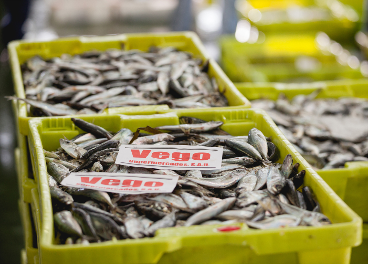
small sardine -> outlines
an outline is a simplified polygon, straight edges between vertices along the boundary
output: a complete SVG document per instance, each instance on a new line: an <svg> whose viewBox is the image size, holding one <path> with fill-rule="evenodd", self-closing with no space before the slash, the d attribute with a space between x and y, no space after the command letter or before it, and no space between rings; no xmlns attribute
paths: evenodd
<svg viewBox="0 0 368 264"><path fill-rule="evenodd" d="M148 235L153 236L158 229L163 228L171 227L175 226L176 221L175 212L171 212L171 213L167 215L160 220L154 223L149 227L147 231Z"/></svg>
<svg viewBox="0 0 368 264"><path fill-rule="evenodd" d="M278 215L271 218L267 218L263 220L255 222L256 221L246 221L247 225L253 228L260 229L271 229L276 228L295 227L301 224L301 218L291 215Z"/></svg>
<svg viewBox="0 0 368 264"><path fill-rule="evenodd" d="M81 228L77 221L73 218L72 213L69 211L60 211L62 212L55 213L54 216L54 220L57 228L62 232L74 237L82 237L83 233Z"/></svg>
<svg viewBox="0 0 368 264"><path fill-rule="evenodd" d="M248 137L248 143L254 147L259 153L262 157L263 159L267 160L268 158L268 150L267 141L263 133L256 128L252 128L249 132Z"/></svg>
<svg viewBox="0 0 368 264"><path fill-rule="evenodd" d="M230 139L226 139L228 140L225 140L225 144L229 147L239 152L243 153L248 156L256 160L262 160L262 157L258 151L251 145L243 141L234 140Z"/></svg>
<svg viewBox="0 0 368 264"><path fill-rule="evenodd" d="M285 178L281 175L280 170L275 167L271 166L268 173L267 178L267 190L272 194L276 195L281 192L286 183L286 182Z"/></svg>
<svg viewBox="0 0 368 264"><path fill-rule="evenodd" d="M47 169L49 174L59 183L61 183L63 179L65 179L69 173L69 169L64 166L64 165L54 162L47 162Z"/></svg>
<svg viewBox="0 0 368 264"><path fill-rule="evenodd" d="M211 206L207 207L207 208L196 213L189 217L185 224L185 226L189 226L202 223L203 222L212 218L229 209L233 206L236 201L236 198L228 198Z"/></svg>
<svg viewBox="0 0 368 264"><path fill-rule="evenodd" d="M107 131L103 128L99 126L93 124L80 119L75 118L71 118L71 119L75 125L84 131L92 134L98 138L104 138L111 139L112 137L112 135Z"/></svg>
<svg viewBox="0 0 368 264"><path fill-rule="evenodd" d="M65 150L65 152L75 159L77 159L82 158L82 157L87 151L76 144L74 142L60 138L60 144L61 148Z"/></svg>
<svg viewBox="0 0 368 264"><path fill-rule="evenodd" d="M217 177L213 178L204 178L200 179L196 178L186 178L189 180L199 184L206 187L215 188L226 188L231 186L238 182L247 172L243 169L238 169L230 171L224 172L222 176Z"/></svg>

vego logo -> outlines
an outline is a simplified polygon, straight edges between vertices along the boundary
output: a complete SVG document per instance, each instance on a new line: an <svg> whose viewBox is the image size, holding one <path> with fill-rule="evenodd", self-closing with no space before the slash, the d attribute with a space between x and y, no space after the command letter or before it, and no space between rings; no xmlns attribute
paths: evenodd
<svg viewBox="0 0 368 264"><path fill-rule="evenodd" d="M220 168L222 159L222 148L214 147L190 146L171 146L133 145L127 145L125 146L121 146L116 160L116 164L139 167L174 169L192 169L211 170Z"/></svg>
<svg viewBox="0 0 368 264"><path fill-rule="evenodd" d="M127 194L146 193L163 193L167 192L171 193L177 184L178 176L173 176L150 174L136 174L114 173L115 174L107 173L99 173L72 173L62 181L61 185L72 187L92 189L109 192L114 192Z"/></svg>

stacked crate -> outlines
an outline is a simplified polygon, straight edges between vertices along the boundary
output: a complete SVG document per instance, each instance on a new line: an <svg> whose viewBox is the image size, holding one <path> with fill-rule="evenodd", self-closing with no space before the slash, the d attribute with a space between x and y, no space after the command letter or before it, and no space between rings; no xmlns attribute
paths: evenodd
<svg viewBox="0 0 368 264"><path fill-rule="evenodd" d="M55 242L52 204L48 185L46 164L43 149L54 151L59 145L59 139L64 136L69 139L81 133L72 122L70 116L62 117L45 117L37 118L29 116L25 103L14 103L18 129L19 146L16 150L17 168L21 197L19 204L25 233L26 247L21 255L23 263L92 263L200 263L316 263L349 263L351 248L361 243L361 218L344 203L296 151L265 112L257 109L249 109L249 102L235 87L214 61L209 58L209 76L215 78L229 103L230 107L203 109L170 109L165 106L139 107L109 109L102 114L78 116L78 118L94 123L116 133L122 127L128 128L134 131L139 127L147 126L174 125L179 124L179 116L190 116L209 121L224 121L223 129L235 136L247 135L251 128L256 127L268 137L272 138L282 157L291 154L294 161L300 163L300 169L306 170L305 184L311 187L319 200L323 213L333 221L332 225L316 227L303 227L263 230L252 230L243 224L239 224L240 230L233 232L219 232L212 226L198 226L160 229L155 237L135 240L117 240L87 245L60 245ZM74 55L91 50L105 50L111 48L138 49L145 51L152 45L161 47L174 46L180 50L188 51L204 61L208 58L197 36L192 33L179 33L177 34L143 34L88 38L83 37L35 43L19 42L12 43L9 48L16 94L20 99L25 97L20 65L36 54L48 59L66 53Z"/></svg>
<svg viewBox="0 0 368 264"><path fill-rule="evenodd" d="M368 241L367 237L368 229L368 210L367 212L368 204L367 194L368 178L368 162L360 162L349 162L345 164L345 168L340 169L318 170L316 171L329 185L363 220L363 242L361 246L353 249L351 263L364 263L368 261ZM280 94L285 95L290 100L299 94L307 95L319 89L321 90L316 98L326 99L324 98L337 99L343 97L351 97L368 99L368 80L361 80L329 81L324 82L306 83L301 84L295 83L286 84L278 83L237 83L236 85L239 91L250 100L264 99L277 100Z"/></svg>

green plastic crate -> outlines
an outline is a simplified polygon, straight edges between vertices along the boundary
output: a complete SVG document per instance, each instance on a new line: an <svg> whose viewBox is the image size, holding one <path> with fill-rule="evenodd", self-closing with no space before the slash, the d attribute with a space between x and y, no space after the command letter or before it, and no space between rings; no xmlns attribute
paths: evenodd
<svg viewBox="0 0 368 264"><path fill-rule="evenodd" d="M25 98L25 94L20 65L33 56L38 55L46 59L60 56L64 53L74 55L93 50L100 50L102 51L113 48L129 50L136 49L146 51L153 45L161 47L173 46L181 50L191 52L197 58L204 60L209 59L209 76L215 78L219 86L220 91L223 92L229 103L229 107L250 107L249 101L241 95L216 62L208 56L203 45L197 35L192 32L183 32L179 33L164 33L128 34L112 36L96 37L85 37L63 38L51 41L41 42L14 41L10 43L8 47L14 86L16 97ZM18 102L17 118L19 121L19 130L22 134L27 131L29 117L27 111L25 102ZM130 107L126 114L151 114L155 112L157 108L150 106L139 106L137 107Z"/></svg>
<svg viewBox="0 0 368 264"><path fill-rule="evenodd" d="M38 253L37 242L34 241L38 238L37 237L35 228L32 224L34 220L32 216L31 209L31 205L21 200L18 201L19 206L19 210L21 217L22 224L24 236L25 245L25 249L23 249L21 254L21 258L26 260L27 261L23 263L34 264L34 259L36 255L38 258ZM25 256L22 255L24 254Z"/></svg>
<svg viewBox="0 0 368 264"><path fill-rule="evenodd" d="M82 132L66 117L55 117L30 120L29 145L38 189L32 189L32 209L36 222L40 263L68 264L81 263L189 263L256 263L324 263L349 263L350 259L351 247L359 245L361 241L361 220L309 166L303 158L298 154L266 113L262 110L240 109L220 109L197 110L193 109L172 111L165 114L146 116L126 116L122 115L100 116L84 116L84 120L89 121L115 132L124 127L133 131L142 126L154 126L179 124L179 117L184 115L209 120L224 121L223 129L235 136L248 134L249 130L254 127L258 128L268 137L272 137L274 144L279 148L281 157L285 157L288 153L292 154L294 161L300 163L300 169L306 169L305 184L311 187L319 200L323 213L329 217L334 224L322 227L303 227L267 230L252 230L240 224L241 230L229 233L223 233L214 231L217 226L198 226L160 229L155 237L136 240L111 241L87 246L77 245L54 245L54 229L51 200L48 186L45 159L42 149L53 150L59 147L59 137L71 138Z"/></svg>
<svg viewBox="0 0 368 264"><path fill-rule="evenodd" d="M368 162L350 162L345 164L345 168L332 170L321 170L317 172L329 185L339 196L352 209L363 219L363 222L368 222L368 197L367 193L368 183Z"/></svg>

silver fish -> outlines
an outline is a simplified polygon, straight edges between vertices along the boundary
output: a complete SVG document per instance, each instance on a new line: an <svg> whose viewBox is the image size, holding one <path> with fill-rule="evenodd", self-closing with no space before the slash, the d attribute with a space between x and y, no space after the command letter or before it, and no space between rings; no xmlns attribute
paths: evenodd
<svg viewBox="0 0 368 264"><path fill-rule="evenodd" d="M54 220L56 225L59 230L74 237L80 237L83 235L82 230L78 223L73 217L71 212L69 211L62 211L55 214L54 215Z"/></svg>
<svg viewBox="0 0 368 264"><path fill-rule="evenodd" d="M157 230L161 228L172 227L175 225L176 221L175 212L172 212L160 220L154 223L149 227L147 231L148 235L153 236Z"/></svg>
<svg viewBox="0 0 368 264"><path fill-rule="evenodd" d="M203 209L207 207L208 206L207 202L203 199L194 195L191 194L183 191L183 192L180 193L181 198L182 198L189 208L190 209L194 211L198 211Z"/></svg>
<svg viewBox="0 0 368 264"><path fill-rule="evenodd" d="M226 139L228 140L225 140L226 145L230 147L231 148L235 149L235 150L245 154L246 155L256 160L262 160L262 157L258 151L251 145L243 141L234 140L230 139Z"/></svg>
<svg viewBox="0 0 368 264"><path fill-rule="evenodd" d="M246 170L242 169L237 169L232 171L224 172L222 176L217 177L213 178L201 178L203 179L195 178L186 178L189 180L199 184L206 187L215 188L226 188L233 185L241 179L247 173Z"/></svg>
<svg viewBox="0 0 368 264"><path fill-rule="evenodd" d="M87 151L79 146L73 142L68 140L62 139L60 139L60 145L65 151L67 153L72 157L75 159L81 158L83 154L87 152Z"/></svg>
<svg viewBox="0 0 368 264"><path fill-rule="evenodd" d="M211 206L207 207L207 208L196 213L189 217L186 223L185 222L185 226L190 226L196 224L201 223L212 218L229 209L233 206L236 201L236 198L228 198Z"/></svg>
<svg viewBox="0 0 368 264"><path fill-rule="evenodd" d="M248 143L250 144L259 152L263 159L268 159L268 154L267 156L268 150L267 141L263 133L256 128L252 128L249 132L248 137Z"/></svg>
<svg viewBox="0 0 368 264"><path fill-rule="evenodd" d="M301 218L291 215L279 215L274 217L255 222L251 221L246 221L247 225L253 228L262 229L285 228L283 227L295 227L301 224Z"/></svg>
<svg viewBox="0 0 368 264"><path fill-rule="evenodd" d="M280 170L275 167L271 166L268 173L267 178L267 190L272 194L276 195L281 192L286 183L286 182L285 178L281 175Z"/></svg>

